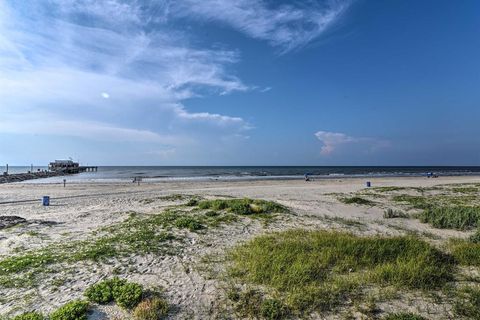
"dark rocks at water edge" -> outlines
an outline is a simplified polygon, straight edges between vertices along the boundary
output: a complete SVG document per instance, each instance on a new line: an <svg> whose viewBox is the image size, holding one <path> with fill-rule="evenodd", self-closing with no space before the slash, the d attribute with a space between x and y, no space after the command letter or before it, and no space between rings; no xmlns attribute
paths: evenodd
<svg viewBox="0 0 480 320"><path fill-rule="evenodd" d="M46 171L43 171L39 172L26 173L10 174L5 174L0 176L0 184L5 183L18 182L27 180L45 178L65 175L65 173L61 172Z"/></svg>

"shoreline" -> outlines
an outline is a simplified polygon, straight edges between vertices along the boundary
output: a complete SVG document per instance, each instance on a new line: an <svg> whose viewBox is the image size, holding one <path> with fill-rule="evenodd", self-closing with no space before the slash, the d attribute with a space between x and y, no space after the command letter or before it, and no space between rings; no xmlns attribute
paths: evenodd
<svg viewBox="0 0 480 320"><path fill-rule="evenodd" d="M148 177L136 176L141 179L141 184L170 183L184 182L187 183L224 182L228 182L271 181L304 181L304 176L298 175L292 175L288 176L206 176L194 177L190 176L180 177ZM136 177L123 178L88 178L78 177L78 174L67 175L63 174L55 174L46 177L42 176L20 180L3 182L0 177L0 183L16 183L48 185L63 184L63 177L69 177L67 184L124 184L133 183ZM317 181L325 181L341 179L364 179L401 178L422 178L434 180L440 178L454 177L458 178L467 177L480 177L480 173L472 173L470 174L447 174L439 175L433 178L423 174L364 174L358 174L354 175L350 174L314 175L309 175L310 182Z"/></svg>

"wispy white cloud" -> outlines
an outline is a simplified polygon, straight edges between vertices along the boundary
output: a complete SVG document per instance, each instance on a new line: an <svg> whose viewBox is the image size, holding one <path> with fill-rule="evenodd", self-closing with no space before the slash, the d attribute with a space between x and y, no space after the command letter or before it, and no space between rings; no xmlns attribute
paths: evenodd
<svg viewBox="0 0 480 320"><path fill-rule="evenodd" d="M330 155L342 147L342 146L354 144L359 145L370 150L375 150L375 149L389 146L389 142L385 140L373 138L365 137L356 137L350 136L344 133L333 132L323 131L319 131L315 133L316 138L321 141L323 145L321 148L320 153L323 155Z"/></svg>
<svg viewBox="0 0 480 320"><path fill-rule="evenodd" d="M268 41L271 45L280 47L285 52L305 45L320 35L336 22L345 10L349 7L351 0L336 0L293 2L289 4L268 3L264 0L179 0L172 3L174 14L187 16L196 19L201 19L213 21L219 21L253 38Z"/></svg>
<svg viewBox="0 0 480 320"><path fill-rule="evenodd" d="M55 119L52 115L43 115L45 116L32 118L24 116L13 119L0 119L0 132L5 133L40 135L67 136L90 139L99 141L122 142L130 142L157 143L165 145L176 145L188 143L188 138L181 138L177 136L168 135L164 135L148 130L119 127L106 123L90 121L82 121Z"/></svg>
<svg viewBox="0 0 480 320"><path fill-rule="evenodd" d="M189 112L182 102L186 99L210 93L222 94L249 89L240 79L227 71L229 65L237 63L241 57L237 51L199 48L190 44L187 36L159 22L158 18L166 8L165 2L145 3L138 1L125 2L118 0L92 1L57 0L20 2L0 0L0 102L0 109L4 114L0 129L4 133L49 134L79 137L96 140L139 141L176 146L183 141L185 136L198 137L193 130L222 128L221 134L234 134L244 130L249 126L242 118L204 112ZM180 122L196 124L191 130L183 123L178 129L174 125ZM39 119L48 119L48 126Z"/></svg>

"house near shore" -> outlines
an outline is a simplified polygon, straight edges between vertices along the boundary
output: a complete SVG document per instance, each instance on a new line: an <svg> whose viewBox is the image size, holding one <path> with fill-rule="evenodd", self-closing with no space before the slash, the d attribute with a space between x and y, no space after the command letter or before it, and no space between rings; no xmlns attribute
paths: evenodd
<svg viewBox="0 0 480 320"><path fill-rule="evenodd" d="M97 166L80 166L78 162L74 162L73 160L55 160L54 162L50 162L48 166L49 171L58 172L62 172L68 174L73 174L82 172L86 172L90 171L90 172L99 170Z"/></svg>
<svg viewBox="0 0 480 320"><path fill-rule="evenodd" d="M74 173L79 171L79 163L75 162L71 160L55 160L54 162L50 162L47 168L51 171L61 171L69 173Z"/></svg>

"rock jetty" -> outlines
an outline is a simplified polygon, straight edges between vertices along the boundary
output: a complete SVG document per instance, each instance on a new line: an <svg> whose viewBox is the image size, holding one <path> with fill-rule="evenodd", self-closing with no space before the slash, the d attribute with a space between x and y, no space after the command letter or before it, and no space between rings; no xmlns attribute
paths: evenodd
<svg viewBox="0 0 480 320"><path fill-rule="evenodd" d="M19 182L27 180L45 178L65 175L65 173L63 172L47 171L42 171L38 172L25 173L11 174L6 174L0 175L0 184L4 183Z"/></svg>

